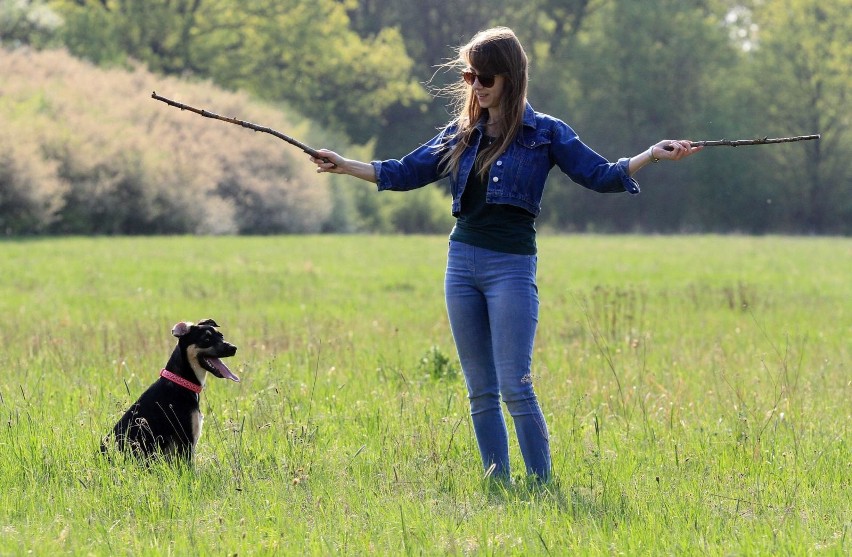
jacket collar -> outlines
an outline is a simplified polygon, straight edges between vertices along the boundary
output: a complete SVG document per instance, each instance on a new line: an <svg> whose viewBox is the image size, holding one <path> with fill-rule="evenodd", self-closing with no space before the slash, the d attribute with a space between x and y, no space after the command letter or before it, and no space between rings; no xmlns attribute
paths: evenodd
<svg viewBox="0 0 852 557"><path fill-rule="evenodd" d="M528 101L527 101L525 105L525 109L522 124L527 127L535 129L536 127L536 119L534 110Z"/></svg>
<svg viewBox="0 0 852 557"><path fill-rule="evenodd" d="M537 128L535 111L529 102L525 101L525 108L522 121L522 125L533 129ZM475 127L484 135L485 126L486 122L485 115L484 113Z"/></svg>

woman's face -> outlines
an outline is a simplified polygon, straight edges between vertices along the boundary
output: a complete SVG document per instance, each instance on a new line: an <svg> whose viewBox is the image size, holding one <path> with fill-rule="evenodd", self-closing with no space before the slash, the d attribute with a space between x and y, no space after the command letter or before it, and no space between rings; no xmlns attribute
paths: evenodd
<svg viewBox="0 0 852 557"><path fill-rule="evenodd" d="M489 87L485 87L477 76L472 85L473 91L481 108L486 109L491 109L499 107L499 103L502 95L506 77L500 74L493 76L493 84ZM486 83L490 83L490 79L483 79ZM472 72L476 75L475 71Z"/></svg>

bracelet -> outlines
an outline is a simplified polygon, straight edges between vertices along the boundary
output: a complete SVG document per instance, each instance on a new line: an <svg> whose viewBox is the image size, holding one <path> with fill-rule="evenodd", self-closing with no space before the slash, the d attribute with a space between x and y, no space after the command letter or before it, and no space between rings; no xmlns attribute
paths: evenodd
<svg viewBox="0 0 852 557"><path fill-rule="evenodd" d="M653 163L657 163L661 160L653 155L653 151L654 145L653 145L649 147L648 153L650 158Z"/></svg>

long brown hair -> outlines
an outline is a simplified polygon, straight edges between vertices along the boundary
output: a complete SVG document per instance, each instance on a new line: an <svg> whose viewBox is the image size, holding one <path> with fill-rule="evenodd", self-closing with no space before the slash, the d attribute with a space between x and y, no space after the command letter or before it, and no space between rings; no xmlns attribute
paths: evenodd
<svg viewBox="0 0 852 557"><path fill-rule="evenodd" d="M513 31L505 27L497 27L478 32L467 44L459 47L457 59L444 66L462 71L471 68L477 73L485 75L502 75L505 81L499 102L501 117L498 128L498 140L481 151L477 158L475 168L481 177L486 177L491 166L508 147L521 128L527 95L528 71L528 61L525 51ZM455 133L447 139L445 145L455 141L455 145L446 153L441 162L448 174L458 174L462 154L469 145L473 130L488 110L480 107L472 88L459 77L458 83L449 88L456 114L450 124L456 126Z"/></svg>

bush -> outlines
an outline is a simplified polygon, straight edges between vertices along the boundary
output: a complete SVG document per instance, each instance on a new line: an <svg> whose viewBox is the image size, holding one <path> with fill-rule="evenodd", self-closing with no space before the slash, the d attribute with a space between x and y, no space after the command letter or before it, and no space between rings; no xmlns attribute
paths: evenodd
<svg viewBox="0 0 852 557"><path fill-rule="evenodd" d="M34 144L25 142L16 143L9 138L0 137L0 233L7 235L33 234L41 232L53 222L61 205L64 187L57 178L55 166L44 160L34 148ZM18 136L11 129L7 129L11 136Z"/></svg>
<svg viewBox="0 0 852 557"><path fill-rule="evenodd" d="M409 234L421 233L425 234L440 233L449 233L454 223L454 218L451 213L451 199L445 194L443 190L435 186L429 186L406 192L387 192L383 194L383 212L386 216L386 222L396 231Z"/></svg>
<svg viewBox="0 0 852 557"><path fill-rule="evenodd" d="M459 373L458 367L450 357L444 354L440 348L436 346L432 346L420 359L420 371L434 380L446 380L453 381L458 377Z"/></svg>
<svg viewBox="0 0 852 557"><path fill-rule="evenodd" d="M149 98L152 89L186 103L299 134L310 131L307 122L295 123L278 111L251 101L246 95L224 92L207 84L160 78L141 69L102 71L61 51L36 52L20 48L0 55L0 145L16 147L4 149L0 210L7 233L144 234L181 233L221 234L228 233L303 233L320 231L331 211L327 176L318 176L304 154L268 134L260 134L173 108Z"/></svg>

